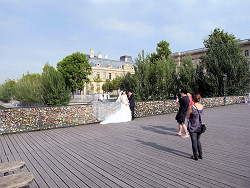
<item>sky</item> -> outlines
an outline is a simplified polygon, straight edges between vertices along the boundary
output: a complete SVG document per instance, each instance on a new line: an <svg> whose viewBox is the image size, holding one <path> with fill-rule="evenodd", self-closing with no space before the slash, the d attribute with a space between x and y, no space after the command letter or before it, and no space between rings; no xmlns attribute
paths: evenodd
<svg viewBox="0 0 250 188"><path fill-rule="evenodd" d="M23 74L32 73L42 73L42 69L46 63L54 66L65 57L73 53L78 52L86 54L90 54L90 49L94 49L95 55L98 53L107 54L109 59L118 60L124 55L130 55L134 60L143 49L148 54L156 52L157 43L163 40L167 41L170 45L171 52L180 52L204 47L203 42L214 29L218 28L222 29L226 32L233 34L239 39L250 39L250 0L0 0L0 84L4 83L6 79L20 79Z"/></svg>

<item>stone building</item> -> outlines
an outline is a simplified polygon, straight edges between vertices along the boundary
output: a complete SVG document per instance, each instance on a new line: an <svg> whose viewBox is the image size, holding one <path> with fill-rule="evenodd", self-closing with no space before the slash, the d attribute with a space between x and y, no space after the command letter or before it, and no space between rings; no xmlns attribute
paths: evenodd
<svg viewBox="0 0 250 188"><path fill-rule="evenodd" d="M89 78L91 82L85 86L83 93L88 94L103 93L102 86L105 82L106 78L112 80L118 76L122 77L122 76L126 75L126 73L130 72L131 74L135 74L134 67L134 63L131 56L129 56L125 55L120 57L120 60L114 60L108 59L108 56L106 55L101 54L100 52L96 55L95 56L94 51L92 48L90 51L90 55L86 55L89 60L89 62L92 66L92 73ZM99 76L99 80L97 79Z"/></svg>
<svg viewBox="0 0 250 188"><path fill-rule="evenodd" d="M194 66L195 66L200 63L200 57L204 55L207 51L207 48L198 48L200 49L196 49L182 52L177 52L172 54L172 58L173 56L175 59L176 64L179 65L181 64L182 60L185 56L189 55L193 58L192 59ZM250 70L250 58L249 54L250 50L250 39L244 39L246 40L241 40L239 43L241 47L242 51L242 53L248 60L248 65Z"/></svg>

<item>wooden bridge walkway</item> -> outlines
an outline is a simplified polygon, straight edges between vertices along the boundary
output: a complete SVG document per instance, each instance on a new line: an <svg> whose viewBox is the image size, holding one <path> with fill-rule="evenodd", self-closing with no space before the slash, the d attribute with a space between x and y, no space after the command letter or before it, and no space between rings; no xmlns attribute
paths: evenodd
<svg viewBox="0 0 250 188"><path fill-rule="evenodd" d="M173 135L177 130L177 122L174 120L175 114L170 114L139 118L129 123L111 124L104 125L96 124L16 134L4 135L0 136L0 158L1 162L17 160L24 160L27 166L20 170L34 173L35 179L29 187L50 187L54 188L59 187L102 187L148 187L238 187L250 187L250 105L244 104L239 104L220 107L205 109L204 121L207 126L207 132L203 134L201 140L203 148L204 159L196 161L189 159L192 153L190 137L184 139Z"/></svg>

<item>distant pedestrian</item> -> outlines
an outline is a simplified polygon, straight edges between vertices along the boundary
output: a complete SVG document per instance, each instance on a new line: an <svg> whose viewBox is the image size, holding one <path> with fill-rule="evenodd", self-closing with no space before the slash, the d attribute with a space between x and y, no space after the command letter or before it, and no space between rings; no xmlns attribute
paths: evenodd
<svg viewBox="0 0 250 188"><path fill-rule="evenodd" d="M193 102L194 100L194 104L193 106L189 106L187 114L187 117L189 121L188 128L189 133L191 138L193 154L191 157L192 159L197 160L198 160L198 158L202 159L202 147L200 141L201 131L200 126L201 128L201 123L203 114L203 110L204 108L202 104L200 104L201 97L199 93L194 93L192 96Z"/></svg>
<svg viewBox="0 0 250 188"><path fill-rule="evenodd" d="M241 99L242 103L246 103L247 105L248 101L247 98L243 97Z"/></svg>
<svg viewBox="0 0 250 188"><path fill-rule="evenodd" d="M177 133L175 134L181 136L183 137L181 138L184 138L189 137L189 136L186 125L185 126L185 121L190 101L187 95L187 90L181 90L181 97L177 100L177 104L178 102L180 106L175 119L176 119L179 125L179 129ZM182 134L182 128L183 129L185 134L184 136L180 135Z"/></svg>

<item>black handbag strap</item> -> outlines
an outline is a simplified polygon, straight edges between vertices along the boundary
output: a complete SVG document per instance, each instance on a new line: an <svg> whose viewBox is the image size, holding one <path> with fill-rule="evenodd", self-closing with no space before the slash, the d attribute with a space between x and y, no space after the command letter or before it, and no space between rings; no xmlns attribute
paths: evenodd
<svg viewBox="0 0 250 188"><path fill-rule="evenodd" d="M201 116L197 107L194 105L198 112L199 116L199 120L202 125L202 123Z"/></svg>

